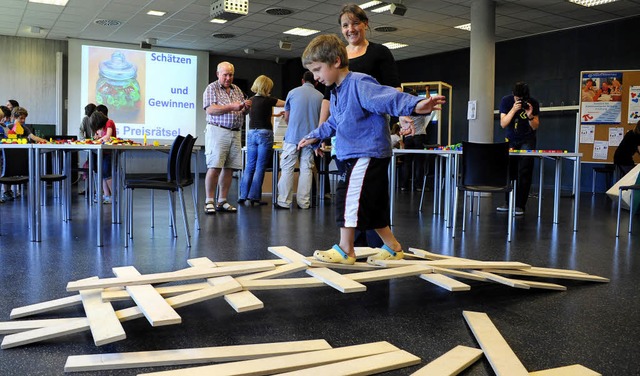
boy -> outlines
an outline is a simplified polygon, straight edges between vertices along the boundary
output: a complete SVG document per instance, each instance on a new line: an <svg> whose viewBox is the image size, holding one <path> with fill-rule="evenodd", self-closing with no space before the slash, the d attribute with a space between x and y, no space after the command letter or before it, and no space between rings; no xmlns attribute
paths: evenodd
<svg viewBox="0 0 640 376"><path fill-rule="evenodd" d="M32 133L30 129L23 124L25 124L28 113L26 109L22 107L13 107L12 111L11 116L13 123L11 128L14 132L20 136L27 138L29 142L42 143L48 143L45 139L39 137Z"/></svg>
<svg viewBox="0 0 640 376"><path fill-rule="evenodd" d="M434 96L426 100L399 92L393 88L381 85L369 75L349 71L347 52L340 39L334 35L321 35L312 40L302 55L302 64L313 73L315 79L327 86L335 85L331 94L329 119L298 142L298 149L314 144L335 134L339 146L336 157L346 165L344 175L339 178L336 195L337 221L340 228L340 242L327 251L316 251L313 256L319 260L332 263L353 264L355 260L354 241L355 229L375 229L384 243L381 252L366 261L372 264L381 259L403 259L403 252L401 246L394 236L389 226L388 167L392 153L389 128L386 124L384 113L396 116L416 114L427 114L434 110L439 110L445 101L443 96Z"/></svg>

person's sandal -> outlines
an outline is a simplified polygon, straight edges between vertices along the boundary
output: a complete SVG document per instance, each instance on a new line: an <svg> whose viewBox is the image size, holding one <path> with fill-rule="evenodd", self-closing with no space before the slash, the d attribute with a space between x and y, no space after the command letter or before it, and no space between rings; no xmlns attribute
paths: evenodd
<svg viewBox="0 0 640 376"><path fill-rule="evenodd" d="M226 201L224 201L218 203L215 210L219 212L237 212L237 209L230 204Z"/></svg>
<svg viewBox="0 0 640 376"><path fill-rule="evenodd" d="M205 204L204 210L205 214L209 215L214 214L216 213L216 209L215 204L213 201L207 201Z"/></svg>
<svg viewBox="0 0 640 376"><path fill-rule="evenodd" d="M374 255L367 258L367 263L371 265L377 265L376 262L378 260L399 260L403 259L404 255L403 251L394 252L391 248L384 244L381 248L383 250Z"/></svg>
<svg viewBox="0 0 640 376"><path fill-rule="evenodd" d="M313 256L318 260L323 262L332 263L337 263L351 265L355 264L355 257L350 257L337 245L333 245L331 249L324 251L315 251Z"/></svg>

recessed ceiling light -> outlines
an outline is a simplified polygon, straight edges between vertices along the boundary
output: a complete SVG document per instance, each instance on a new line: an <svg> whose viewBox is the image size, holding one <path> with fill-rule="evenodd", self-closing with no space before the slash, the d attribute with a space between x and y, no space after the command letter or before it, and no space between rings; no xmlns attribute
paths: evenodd
<svg viewBox="0 0 640 376"><path fill-rule="evenodd" d="M151 10L147 12L148 15L161 17L165 15L167 13L163 11L161 11Z"/></svg>
<svg viewBox="0 0 640 376"><path fill-rule="evenodd" d="M397 49L406 47L409 45L405 44L396 42L386 42L388 43L383 43L383 45L390 49Z"/></svg>
<svg viewBox="0 0 640 376"><path fill-rule="evenodd" d="M97 19L93 21L95 22L93 23L103 26L118 26L122 24L122 22L118 20L106 19Z"/></svg>
<svg viewBox="0 0 640 376"><path fill-rule="evenodd" d="M295 28L282 32L285 34L295 35L300 36L307 36L315 34L321 32L318 30L309 29L303 28Z"/></svg>
<svg viewBox="0 0 640 376"><path fill-rule="evenodd" d="M471 23L466 23L468 24L464 24L453 27L462 30L470 31L471 29Z"/></svg>
<svg viewBox="0 0 640 376"><path fill-rule="evenodd" d="M66 6L68 0L29 0L29 2L36 3L46 4L53 5L62 6Z"/></svg>
<svg viewBox="0 0 640 376"><path fill-rule="evenodd" d="M374 0L373 0L360 5L360 8L365 9L367 9L373 7L377 5L382 4L382 1Z"/></svg>
<svg viewBox="0 0 640 376"><path fill-rule="evenodd" d="M211 23L222 24L226 23L227 21L228 23L228 20L216 18L214 18L210 20Z"/></svg>
<svg viewBox="0 0 640 376"><path fill-rule="evenodd" d="M392 4L388 4L374 9L371 9L372 12L377 13L382 13L388 11L390 11L391 5Z"/></svg>
<svg viewBox="0 0 640 376"><path fill-rule="evenodd" d="M600 5L617 1L618 0L570 0L568 1L582 6L589 7L596 6Z"/></svg>
<svg viewBox="0 0 640 376"><path fill-rule="evenodd" d="M292 10L285 8L269 8L265 10L265 13L276 16L283 16L290 15L294 12Z"/></svg>

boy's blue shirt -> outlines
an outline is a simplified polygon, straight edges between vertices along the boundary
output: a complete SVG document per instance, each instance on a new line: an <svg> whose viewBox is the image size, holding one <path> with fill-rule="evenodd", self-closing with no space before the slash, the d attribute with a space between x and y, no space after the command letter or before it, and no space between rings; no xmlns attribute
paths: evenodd
<svg viewBox="0 0 640 376"><path fill-rule="evenodd" d="M416 105L422 98L399 92L394 88L381 85L371 76L355 72L349 72L341 84L332 91L330 101L330 118L304 138L327 139L335 134L337 147L336 156L339 160L364 157L383 158L391 157L392 151L389 126L384 115L401 116L411 115Z"/></svg>

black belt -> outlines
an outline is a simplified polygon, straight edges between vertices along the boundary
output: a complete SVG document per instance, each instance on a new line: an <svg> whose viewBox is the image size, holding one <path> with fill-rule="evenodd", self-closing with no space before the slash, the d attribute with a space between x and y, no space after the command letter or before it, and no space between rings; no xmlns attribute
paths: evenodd
<svg viewBox="0 0 640 376"><path fill-rule="evenodd" d="M211 125L215 126L232 131L240 131L240 128L231 128L222 126L217 124L209 123Z"/></svg>

